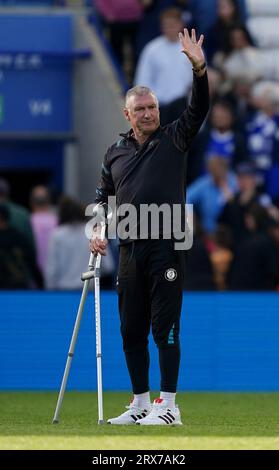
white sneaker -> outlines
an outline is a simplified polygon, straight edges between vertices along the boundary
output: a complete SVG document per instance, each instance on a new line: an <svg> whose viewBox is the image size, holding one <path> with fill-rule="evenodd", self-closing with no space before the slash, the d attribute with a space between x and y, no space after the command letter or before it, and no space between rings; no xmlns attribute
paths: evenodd
<svg viewBox="0 0 279 470"><path fill-rule="evenodd" d="M115 418L112 418L107 421L108 424L123 425L129 425L136 424L137 421L141 421L144 418L150 413L151 409L151 407L146 407L145 409L134 406L132 402L129 406L125 406L128 410L119 416Z"/></svg>
<svg viewBox="0 0 279 470"><path fill-rule="evenodd" d="M136 424L141 425L182 425L180 413L179 409L176 405L175 408L169 408L165 399L156 398L153 403L151 412L144 418L137 421Z"/></svg>

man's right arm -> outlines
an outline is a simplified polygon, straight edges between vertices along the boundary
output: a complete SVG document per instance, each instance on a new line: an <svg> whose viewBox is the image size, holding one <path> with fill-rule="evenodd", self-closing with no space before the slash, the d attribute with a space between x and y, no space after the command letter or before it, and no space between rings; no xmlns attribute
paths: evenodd
<svg viewBox="0 0 279 470"><path fill-rule="evenodd" d="M205 58L202 48L204 37L202 34L197 41L195 29L192 29L191 38L187 29L188 28L184 28L184 33L179 33L179 37L182 47L182 52L187 56L191 63L194 71L193 76L192 94L190 103L180 117L175 121L164 128L166 132L173 137L174 143L179 150L184 153L188 150L193 139L198 132L206 116L209 109L209 89Z"/></svg>
<svg viewBox="0 0 279 470"><path fill-rule="evenodd" d="M94 202L100 204L104 203L108 203L108 196L115 194L115 190L110 167L108 159L110 151L110 148L105 156L104 160L102 164L101 175L99 183L96 189L96 197ZM96 226L93 230L92 237L90 241L90 247L91 251L95 253L99 253L102 255L106 255L107 240L101 240L100 235L100 227Z"/></svg>
<svg viewBox="0 0 279 470"><path fill-rule="evenodd" d="M110 167L108 159L109 155L110 149L109 149L104 158L104 160L102 164L101 175L99 183L96 189L96 194L95 201L93 202L100 203L107 203L108 201L108 196L113 195L115 194L115 190Z"/></svg>
<svg viewBox="0 0 279 470"><path fill-rule="evenodd" d="M177 120L165 127L165 132L171 136L177 148L183 152L186 152L189 148L191 143L201 127L205 119L209 109L209 90L207 73L205 72L203 76L199 77L194 72L193 76L193 80L191 100L186 109Z"/></svg>

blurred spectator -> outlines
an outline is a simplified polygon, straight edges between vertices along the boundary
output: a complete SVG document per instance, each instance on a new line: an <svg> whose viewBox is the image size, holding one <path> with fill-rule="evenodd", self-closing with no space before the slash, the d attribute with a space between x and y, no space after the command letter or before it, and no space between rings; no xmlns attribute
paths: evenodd
<svg viewBox="0 0 279 470"><path fill-rule="evenodd" d="M243 24L239 24L230 27L228 31L228 39L225 48L216 52L212 60L213 65L221 70L226 71L229 76L236 75L238 76L238 69L237 65L241 58L249 57L249 54L257 53L257 49L255 46L252 38L247 28ZM242 76L246 77L249 72L248 70L242 70L244 71L239 70L239 76L243 77Z"/></svg>
<svg viewBox="0 0 279 470"><path fill-rule="evenodd" d="M203 228L207 234L213 234L216 229L218 218L226 203L237 190L237 183L235 175L228 170L228 163L227 159L217 154L209 156L207 164L209 174L202 176L189 186L187 193L187 204L194 204L194 210L197 214L201 222Z"/></svg>
<svg viewBox="0 0 279 470"><path fill-rule="evenodd" d="M50 204L50 197L48 189L44 186L37 186L32 189L30 197L30 205L32 213L31 218L31 222L35 239L38 266L44 275L46 265L48 248L50 237L58 222L56 214L53 211Z"/></svg>
<svg viewBox="0 0 279 470"><path fill-rule="evenodd" d="M216 3L217 0L192 0L192 5L195 22L198 28L199 33L206 34L214 24L216 20L216 16L217 12Z"/></svg>
<svg viewBox="0 0 279 470"><path fill-rule="evenodd" d="M222 83L222 76L220 72L215 69L211 67L207 67L208 80L209 84L209 90L211 103L219 97L220 88Z"/></svg>
<svg viewBox="0 0 279 470"><path fill-rule="evenodd" d="M189 153L188 164L188 181L191 182L205 172L206 156L213 154L222 155L227 158L228 165L234 168L242 161L247 158L247 154L246 145L244 137L240 131L236 129L234 114L231 106L227 101L219 100L213 104L208 121L197 136Z"/></svg>
<svg viewBox="0 0 279 470"><path fill-rule="evenodd" d="M229 34L231 27L237 24L241 24L241 18L239 9L239 5L237 0L217 0L217 18L215 23L212 27L208 32L206 36L205 47L207 58L208 63L211 64L214 54L218 51L223 51L226 55L229 51Z"/></svg>
<svg viewBox="0 0 279 470"><path fill-rule="evenodd" d="M279 80L279 67L278 63L279 55L279 51L275 49L274 50L262 49L255 47L251 36L247 29L243 26L238 26L232 28L229 34L229 39L230 51L227 56L223 53L216 53L213 60L214 66L222 70L228 80L236 80L243 79L248 80L252 83L259 79L270 80Z"/></svg>
<svg viewBox="0 0 279 470"><path fill-rule="evenodd" d="M161 34L160 21L160 13L171 7L176 7L181 10L183 26L189 29L195 26L193 22L192 8L193 0L140 0L144 8L144 14L139 26L139 29L137 39L137 58L147 43L148 43L157 37Z"/></svg>
<svg viewBox="0 0 279 470"><path fill-rule="evenodd" d="M229 271L233 257L233 248L232 235L229 229L225 227L218 227L214 235L213 243L213 247L210 254L210 258L213 268L214 276L214 280L218 290L222 291L227 289L227 275Z"/></svg>
<svg viewBox="0 0 279 470"><path fill-rule="evenodd" d="M101 17L103 23L103 27L108 31L110 43L117 59L123 70L127 72L127 64L125 48L130 47L129 60L130 69L129 72L130 77L133 77L135 62L136 39L138 27L143 13L143 9L141 0L93 0L97 11ZM127 76L129 84L133 80Z"/></svg>
<svg viewBox="0 0 279 470"><path fill-rule="evenodd" d="M270 220L267 213L264 208L258 205L254 205L245 213L245 224L249 234L248 238L238 244L232 266L231 273L229 277L229 288L232 290L246 290L250 291L273 290L277 287L279 278L279 255L278 232L278 222Z"/></svg>
<svg viewBox="0 0 279 470"><path fill-rule="evenodd" d="M29 214L27 210L23 207L15 203L10 200L10 186L8 182L0 177L0 203L4 204L8 208L10 216L9 222L10 226L16 229L24 236L26 240L29 245L29 249L35 257L35 243Z"/></svg>
<svg viewBox="0 0 279 470"><path fill-rule="evenodd" d="M140 57L136 72L135 85L139 85L146 86L152 89L158 98L160 107L160 114L161 124L163 125L176 119L185 109L187 93L192 82L192 68L190 62L185 59L184 54L181 53L181 45L177 35L183 28L181 12L178 8L171 8L163 11L160 17L162 36L151 41L144 49Z"/></svg>
<svg viewBox="0 0 279 470"><path fill-rule="evenodd" d="M274 82L259 82L252 87L251 94L251 102L256 109L252 118L248 121L246 129L247 131L248 149L250 157L254 163L261 179L262 184L266 183L266 178L268 170L274 165L279 163L279 84Z"/></svg>
<svg viewBox="0 0 279 470"><path fill-rule="evenodd" d="M82 288L81 273L87 270L90 252L89 251L89 242L85 234L85 222L84 209L79 203L68 197L63 197L60 202L59 207L59 226L55 229L50 239L48 256L46 270L46 284L48 289L69 290L78 289ZM102 272L104 276L102 280L102 288L109 282L105 277L106 275L112 282L112 277L114 273L114 266L110 251L108 249L108 255L102 258Z"/></svg>
<svg viewBox="0 0 279 470"><path fill-rule="evenodd" d="M268 47L261 49L254 44L252 37L246 27L240 25L232 28L229 34L229 45L230 49L227 55L222 52L217 52L213 59L214 66L220 69L229 80L244 79L249 80L252 82L260 79L269 80L279 80L279 50L275 48L273 49ZM261 38L259 38L259 43Z"/></svg>
<svg viewBox="0 0 279 470"><path fill-rule="evenodd" d="M218 12L217 4L217 0L192 0L191 4L195 22L198 27L199 32L207 34L217 21L217 10ZM242 21L244 21L246 16L246 0L238 0L238 3L241 14Z"/></svg>
<svg viewBox="0 0 279 470"><path fill-rule="evenodd" d="M88 264L89 255L88 246L88 241L85 236L85 221L83 209L79 203L67 197L61 199L59 206L59 226L54 230L50 239L46 269L46 284L48 289L77 289L81 288L82 284L80 277L82 272L85 271Z"/></svg>
<svg viewBox="0 0 279 470"><path fill-rule="evenodd" d="M206 238L196 215L194 218L194 232L193 245L190 250L187 250L185 254L185 275L184 288L189 291L198 291L200 290L211 291L216 289L213 278L213 272L206 244Z"/></svg>
<svg viewBox="0 0 279 470"><path fill-rule="evenodd" d="M11 225L10 222L11 218L9 209L6 204L0 203L0 289L26 289L34 287L34 281L36 281L38 286L41 282L36 265L34 254L30 249L30 245L24 235Z"/></svg>
<svg viewBox="0 0 279 470"><path fill-rule="evenodd" d="M245 223L245 215L248 210L256 204L260 205L268 210L271 216L278 217L278 209L273 205L270 197L266 194L262 194L257 187L257 179L254 165L249 162L245 162L237 167L238 192L229 199L218 219L219 223L228 227L231 229L233 236L234 243L236 246L242 241L249 236L250 233Z"/></svg>
<svg viewBox="0 0 279 470"><path fill-rule="evenodd" d="M253 81L248 77L240 77L230 81L230 83L226 82L223 83L223 93L226 98L231 104L234 110L235 118L238 125L238 129L245 129L247 121L254 112L254 108L251 102L251 88L253 85Z"/></svg>
<svg viewBox="0 0 279 470"><path fill-rule="evenodd" d="M196 27L194 23L194 19L192 11L192 8L193 0L173 0L172 5L178 8L182 11L182 19L184 27L188 28L188 30L192 30L191 29Z"/></svg>

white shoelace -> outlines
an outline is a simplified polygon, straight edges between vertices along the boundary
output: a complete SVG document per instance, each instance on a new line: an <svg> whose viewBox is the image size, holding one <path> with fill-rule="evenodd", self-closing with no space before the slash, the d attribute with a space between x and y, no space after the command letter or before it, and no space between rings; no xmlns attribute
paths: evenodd
<svg viewBox="0 0 279 470"><path fill-rule="evenodd" d="M165 412L173 412L176 410L173 410L170 408L164 405L157 404L153 404L152 409L150 414L161 414Z"/></svg>
<svg viewBox="0 0 279 470"><path fill-rule="evenodd" d="M125 407L128 411L129 410L136 412L140 412L140 413L144 411L148 411L148 407L139 408L139 407L131 404Z"/></svg>

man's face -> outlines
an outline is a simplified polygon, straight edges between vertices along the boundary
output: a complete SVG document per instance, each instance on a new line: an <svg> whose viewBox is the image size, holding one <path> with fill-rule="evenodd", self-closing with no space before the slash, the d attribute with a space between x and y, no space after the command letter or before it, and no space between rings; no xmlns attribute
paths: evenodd
<svg viewBox="0 0 279 470"><path fill-rule="evenodd" d="M182 31L183 29L183 24L181 20L177 20L177 19L165 16L161 20L160 26L162 34L166 37L169 41L174 42L178 41L178 33Z"/></svg>
<svg viewBox="0 0 279 470"><path fill-rule="evenodd" d="M250 44L245 34L242 30L234 29L236 30L231 31L230 36L230 43L233 49L238 50L240 50L250 46Z"/></svg>
<svg viewBox="0 0 279 470"><path fill-rule="evenodd" d="M235 11L235 8L232 1L230 0L219 0L218 3L218 17L225 21L230 21L233 19Z"/></svg>
<svg viewBox="0 0 279 470"><path fill-rule="evenodd" d="M146 95L140 96L135 95L130 97L127 106L124 110L125 117L131 124L132 128L136 134L145 135L150 135L160 126L160 121L158 105L156 98L151 93Z"/></svg>
<svg viewBox="0 0 279 470"><path fill-rule="evenodd" d="M213 107L211 115L211 122L212 126L221 132L224 132L230 130L233 124L233 118L232 114L229 109L221 105L217 104Z"/></svg>
<svg viewBox="0 0 279 470"><path fill-rule="evenodd" d="M227 161L223 158L216 155L217 156L213 156L208 160L207 165L208 170L211 175L215 181L221 181L225 179L226 179L227 173Z"/></svg>
<svg viewBox="0 0 279 470"><path fill-rule="evenodd" d="M238 182L239 190L242 192L254 192L256 189L257 182L256 181L256 177L252 174L241 174L239 175L238 176Z"/></svg>

